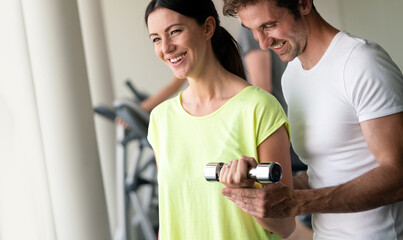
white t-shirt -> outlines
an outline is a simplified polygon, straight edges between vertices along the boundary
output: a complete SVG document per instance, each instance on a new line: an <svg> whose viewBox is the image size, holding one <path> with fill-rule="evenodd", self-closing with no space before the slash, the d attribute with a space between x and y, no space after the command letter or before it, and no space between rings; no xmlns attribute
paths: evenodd
<svg viewBox="0 0 403 240"><path fill-rule="evenodd" d="M379 45L355 37L340 31L334 38L321 60L311 70L304 70L298 58L289 63L282 80L284 95L289 107L288 112L291 128L292 143L301 160L308 165L309 186L314 189L342 184L359 176L378 166L377 162L369 150L361 130L360 122L396 113L403 111L403 77L401 72L388 55ZM403 239L403 202L394 204L359 213L339 214L313 214L313 225L316 239L383 239Z"/></svg>

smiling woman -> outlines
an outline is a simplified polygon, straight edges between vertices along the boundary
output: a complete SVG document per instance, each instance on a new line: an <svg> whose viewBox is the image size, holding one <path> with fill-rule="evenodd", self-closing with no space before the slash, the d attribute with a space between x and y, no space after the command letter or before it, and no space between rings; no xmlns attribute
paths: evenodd
<svg viewBox="0 0 403 240"><path fill-rule="evenodd" d="M176 12L163 8L159 8L149 15L149 23L148 27L150 32L150 38L154 44L155 54L171 68L175 75L179 78L191 77L197 74L198 70L204 66L209 58L205 55L210 52L204 50L207 48L206 39L211 37L214 27L214 20L211 16L208 23L204 27L200 27L194 19L176 13Z"/></svg>
<svg viewBox="0 0 403 240"><path fill-rule="evenodd" d="M171 24L164 26L168 29L163 29L165 34L170 37L174 37L183 31L185 26L190 27L188 21L196 23L200 27L205 24L206 20L209 20L205 27L211 27L208 38L210 38L212 48L215 56L223 67L230 72L243 78L245 78L244 68L238 50L238 45L236 42L226 29L220 26L220 21L216 10L212 1L198 1L194 2L190 1L171 1L151 1L146 10L145 21L149 29L150 37L154 43L162 40L162 36L158 35L158 33L152 31L152 26L148 23L153 21L149 19L149 14L159 8L164 8L181 14L180 15L186 19L184 25L182 20L182 26L178 26L179 22L172 21ZM195 25L194 27L186 30L194 30ZM159 22L160 24L164 24L166 22ZM164 19L169 16L161 17ZM214 12L210 10L214 8ZM199 40L203 40L202 36Z"/></svg>
<svg viewBox="0 0 403 240"><path fill-rule="evenodd" d="M159 1L153 0L147 7L145 18L151 41L154 45L155 54L172 70L177 78L188 78L189 86L176 97L168 100L156 107L151 113L148 139L154 150L158 165L160 235L161 239L204 239L274 239L289 236L295 226L294 218L276 219L255 218L245 213L221 195L222 184L211 184L206 182L203 175L204 166L210 161L229 162L235 159L229 168L221 172L221 182L228 187L254 187L254 181L247 178L248 168L255 167L258 162L278 162L284 167L283 183L291 186L291 172L289 152L289 128L288 121L280 105L274 97L258 87L251 86L245 80L245 75L237 44L230 34L221 25L212 0L169 0Z"/></svg>

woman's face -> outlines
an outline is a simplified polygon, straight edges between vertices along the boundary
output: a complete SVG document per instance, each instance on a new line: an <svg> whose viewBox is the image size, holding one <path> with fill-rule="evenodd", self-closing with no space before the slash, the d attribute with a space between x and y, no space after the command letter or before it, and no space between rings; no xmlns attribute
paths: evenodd
<svg viewBox="0 0 403 240"><path fill-rule="evenodd" d="M176 77L180 78L191 77L200 73L203 69L207 46L207 40L205 32L205 25L201 26L193 18L187 17L171 10L164 8L160 8L153 11L148 18L148 24L149 36L153 43L156 55L166 63L172 70Z"/></svg>

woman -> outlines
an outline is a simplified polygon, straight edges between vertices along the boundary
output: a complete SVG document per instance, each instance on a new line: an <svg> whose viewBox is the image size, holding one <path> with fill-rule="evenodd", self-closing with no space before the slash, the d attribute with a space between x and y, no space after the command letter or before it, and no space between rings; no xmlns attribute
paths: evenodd
<svg viewBox="0 0 403 240"><path fill-rule="evenodd" d="M247 169L256 166L256 162L267 162L278 161L283 167L283 183L292 186L292 180L289 153L289 132L287 119L279 104L274 97L258 87L251 86L247 83L236 43L229 33L221 27L217 12L211 0L153 0L147 7L145 19L156 55L170 67L177 78L188 78L189 86L176 97L162 103L152 111L148 138L155 152L158 166L158 176L160 205L160 239L275 239L279 237L272 232L284 237L288 237L295 227L294 218L282 219L255 219L238 208L230 201L221 195L222 184L206 182L203 175L204 166L209 162L231 162L221 172L220 180L226 187L254 187L254 181L246 178ZM254 158L243 157L237 161L243 154Z"/></svg>

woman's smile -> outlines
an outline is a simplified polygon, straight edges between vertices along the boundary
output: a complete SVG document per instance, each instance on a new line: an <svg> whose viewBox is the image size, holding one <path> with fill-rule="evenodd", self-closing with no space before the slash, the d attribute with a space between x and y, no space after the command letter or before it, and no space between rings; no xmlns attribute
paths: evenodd
<svg viewBox="0 0 403 240"><path fill-rule="evenodd" d="M170 63L175 65L180 63L184 58L186 56L187 52L182 54L181 55L169 58L168 59Z"/></svg>

